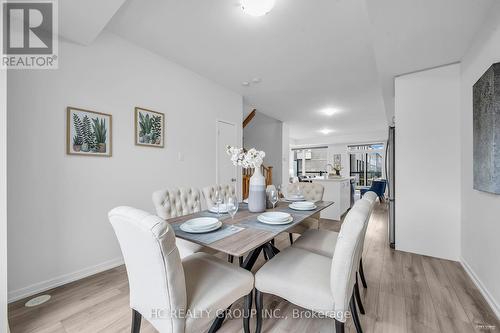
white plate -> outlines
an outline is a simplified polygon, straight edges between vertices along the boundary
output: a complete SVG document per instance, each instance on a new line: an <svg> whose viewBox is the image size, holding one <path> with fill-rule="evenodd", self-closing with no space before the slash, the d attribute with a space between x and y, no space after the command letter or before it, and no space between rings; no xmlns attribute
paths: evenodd
<svg viewBox="0 0 500 333"><path fill-rule="evenodd" d="M309 201L300 201L298 202L294 202L293 204L297 206L306 207L311 207L315 205L315 202Z"/></svg>
<svg viewBox="0 0 500 333"><path fill-rule="evenodd" d="M216 218L210 217L200 217L198 218L191 219L183 223L184 226L190 229L210 229L220 221Z"/></svg>
<svg viewBox="0 0 500 333"><path fill-rule="evenodd" d="M287 221L290 217L291 216L289 213L279 212L265 212L260 215L261 218L267 220L267 221L282 222Z"/></svg>
<svg viewBox="0 0 500 333"><path fill-rule="evenodd" d="M304 211L308 211L316 209L317 207L318 206L314 205L311 207L307 206L305 207L295 206L295 204L293 203L289 205L289 209L290 208L294 210Z"/></svg>
<svg viewBox="0 0 500 333"><path fill-rule="evenodd" d="M261 218L261 216L260 214L257 218L259 222L266 224L275 225L281 225L288 224L292 222L293 222L293 218L291 215L290 218L285 221L272 221L266 220Z"/></svg>
<svg viewBox="0 0 500 333"><path fill-rule="evenodd" d="M180 229L185 232L190 233L196 233L194 234L202 233L206 233L214 231L218 229L222 226L222 222L218 221L219 222L209 229L193 229L188 226L184 225L186 224L181 224Z"/></svg>
<svg viewBox="0 0 500 333"><path fill-rule="evenodd" d="M219 208L219 212L222 213L228 213L226 204L220 204ZM217 207L216 205L212 207L208 210L213 213L217 213Z"/></svg>

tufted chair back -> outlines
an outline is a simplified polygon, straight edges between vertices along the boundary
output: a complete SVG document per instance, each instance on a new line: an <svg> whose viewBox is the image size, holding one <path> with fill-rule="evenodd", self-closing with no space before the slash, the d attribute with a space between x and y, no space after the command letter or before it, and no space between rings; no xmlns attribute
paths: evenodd
<svg viewBox="0 0 500 333"><path fill-rule="evenodd" d="M343 223L338 236L332 261L330 280L331 289L334 300L334 310L335 318L341 322L346 322L346 314L349 309L349 302L353 291L358 263L357 253L363 234L363 230L365 217L362 211L355 210L350 210Z"/></svg>
<svg viewBox="0 0 500 333"><path fill-rule="evenodd" d="M157 191L153 193L152 198L157 214L157 215L163 219L167 219L190 214L201 211L201 198L199 190L194 188L177 188L173 189L166 189Z"/></svg>
<svg viewBox="0 0 500 333"><path fill-rule="evenodd" d="M176 244L175 235L173 230L168 223L159 217L132 207L117 207L109 212L108 216L118 239L125 263L130 287L130 306L150 322L160 332L180 333L185 331L185 320L179 316L170 316L169 314L187 310L187 297L184 270ZM155 318L153 314L158 311L159 317Z"/></svg>
<svg viewBox="0 0 500 333"><path fill-rule="evenodd" d="M307 201L319 201L323 200L324 188L322 184L316 183L298 182L300 183L297 183L289 184L287 188L287 194L292 193L298 185L302 194Z"/></svg>
<svg viewBox="0 0 500 333"><path fill-rule="evenodd" d="M229 196L232 196L236 194L235 190L235 186L231 184L225 184L223 185L216 185L210 186L203 188L203 192L205 199L207 207L208 208L214 207L215 205L215 193L218 188L222 193L225 199L229 198Z"/></svg>

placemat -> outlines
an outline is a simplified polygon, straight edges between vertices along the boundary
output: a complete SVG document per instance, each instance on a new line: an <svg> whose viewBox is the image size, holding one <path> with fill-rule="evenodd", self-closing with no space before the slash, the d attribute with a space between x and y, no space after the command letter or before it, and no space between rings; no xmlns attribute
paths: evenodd
<svg viewBox="0 0 500 333"><path fill-rule="evenodd" d="M175 233L178 237L208 245L212 243L232 235L244 230L243 226L242 228L235 225L231 225L223 224L223 226L217 230L211 232L198 234L185 232L180 229L180 223L178 224L174 224L173 227Z"/></svg>

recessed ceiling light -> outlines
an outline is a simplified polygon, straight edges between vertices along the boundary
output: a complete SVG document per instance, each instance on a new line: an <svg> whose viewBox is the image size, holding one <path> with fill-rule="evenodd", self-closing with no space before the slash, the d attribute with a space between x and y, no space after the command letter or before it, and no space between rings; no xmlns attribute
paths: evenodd
<svg viewBox="0 0 500 333"><path fill-rule="evenodd" d="M252 16L262 16L270 12L273 8L275 4L275 0L241 0L242 9L248 14Z"/></svg>
<svg viewBox="0 0 500 333"><path fill-rule="evenodd" d="M319 132L325 135L327 135L333 132L333 130L332 129L324 128L320 130L319 131Z"/></svg>
<svg viewBox="0 0 500 333"><path fill-rule="evenodd" d="M325 108L319 111L324 115L328 116L332 116L338 112L338 109L334 108Z"/></svg>
<svg viewBox="0 0 500 333"><path fill-rule="evenodd" d="M243 86L247 87L251 84L247 81L244 81L240 84Z"/></svg>
<svg viewBox="0 0 500 333"><path fill-rule="evenodd" d="M252 81L254 83L260 83L261 82L261 78L255 77L257 78L253 78Z"/></svg>

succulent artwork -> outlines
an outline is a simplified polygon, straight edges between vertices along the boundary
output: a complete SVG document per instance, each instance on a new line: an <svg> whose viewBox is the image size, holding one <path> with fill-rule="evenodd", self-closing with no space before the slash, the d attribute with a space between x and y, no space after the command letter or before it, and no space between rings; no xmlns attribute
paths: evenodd
<svg viewBox="0 0 500 333"><path fill-rule="evenodd" d="M73 144L76 145L81 146L83 143L83 125L78 115L77 114L73 114L73 122L76 135L73 137Z"/></svg>
<svg viewBox="0 0 500 333"><path fill-rule="evenodd" d="M93 117L88 114L92 114L95 112L86 111L84 112L73 112L71 116L73 132L72 135L72 151L78 153L100 153L104 154L108 153L107 145L108 135L108 124L110 124L110 118L106 119L107 115Z"/></svg>
<svg viewBox="0 0 500 333"><path fill-rule="evenodd" d="M163 123L162 115L155 112L143 111L136 110L138 118L138 144L157 146L162 147Z"/></svg>

